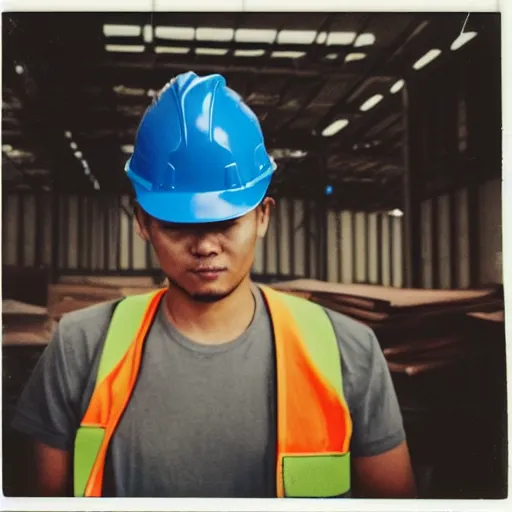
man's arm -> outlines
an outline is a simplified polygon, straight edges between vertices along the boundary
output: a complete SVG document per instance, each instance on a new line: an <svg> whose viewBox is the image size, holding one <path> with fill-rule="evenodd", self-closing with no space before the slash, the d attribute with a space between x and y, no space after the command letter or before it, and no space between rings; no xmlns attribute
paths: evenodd
<svg viewBox="0 0 512 512"><path fill-rule="evenodd" d="M370 329L344 316L331 312L330 314L338 337L342 359L344 392L350 409L353 426L350 446L352 465L352 484L351 495L355 497L390 498L395 497L414 497L416 492L402 416L390 372L382 350L374 332Z"/></svg>
<svg viewBox="0 0 512 512"><path fill-rule="evenodd" d="M70 452L51 447L38 441L35 441L35 462L36 478L37 496L46 497L58 497L73 496L72 471L71 463L72 457Z"/></svg>
<svg viewBox="0 0 512 512"><path fill-rule="evenodd" d="M353 459L353 495L362 498L416 498L416 488L407 443L404 441L396 447L384 453L378 455L365 457L357 457Z"/></svg>

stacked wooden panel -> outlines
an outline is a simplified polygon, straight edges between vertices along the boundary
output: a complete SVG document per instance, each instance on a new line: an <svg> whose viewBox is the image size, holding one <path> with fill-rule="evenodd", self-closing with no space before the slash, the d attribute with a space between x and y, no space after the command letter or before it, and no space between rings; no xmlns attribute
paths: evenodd
<svg viewBox="0 0 512 512"><path fill-rule="evenodd" d="M457 363L465 358L477 356L480 350L486 348L471 333L470 317L496 321L502 318L504 305L502 292L499 287L474 290L432 290L402 289L380 286L335 284L312 280L299 280L274 284L273 288L305 297L314 302L351 317L371 327L377 335L391 370L412 375Z"/></svg>

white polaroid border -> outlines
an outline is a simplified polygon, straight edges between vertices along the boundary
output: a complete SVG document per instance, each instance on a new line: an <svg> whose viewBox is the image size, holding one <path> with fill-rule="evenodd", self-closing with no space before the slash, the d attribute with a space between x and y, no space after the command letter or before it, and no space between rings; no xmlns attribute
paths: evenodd
<svg viewBox="0 0 512 512"><path fill-rule="evenodd" d="M235 0L108 0L0 0L1 11L60 11L75 12L96 11L100 12L117 11L130 12L171 11L252 11L305 12L368 11L385 12L402 11L445 12L449 11L472 12L502 12L503 169L502 188L503 220L503 262L512 256L512 36L512 0L472 0ZM512 510L512 500L405 500L341 500L217 499L105 498L95 499L73 498L5 498L2 493L0 500L0 510L13 511L115 511L119 510L134 511L246 511L260 512L264 511L384 511L388 512L415 511L501 511ZM512 268L503 263L503 280L505 292L505 319L507 360L512 362L512 312L507 303L512 292ZM508 397L509 439L511 430L512 386L507 378ZM512 480L509 462L508 486L510 495ZM2 465L0 465L0 483L2 480Z"/></svg>

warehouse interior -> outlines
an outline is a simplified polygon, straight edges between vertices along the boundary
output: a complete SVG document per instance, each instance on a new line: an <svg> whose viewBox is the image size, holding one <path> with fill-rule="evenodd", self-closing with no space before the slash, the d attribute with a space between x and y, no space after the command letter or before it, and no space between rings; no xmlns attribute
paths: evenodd
<svg viewBox="0 0 512 512"><path fill-rule="evenodd" d="M123 167L133 148L139 120L159 90L177 73L192 70L199 74L221 73L257 114L277 170L270 188L276 203L267 237L259 245L253 267L253 280L305 297L373 327L386 355L402 410L421 498L498 499L507 496L506 369L502 267L501 132L501 52L500 15L496 13L72 13L3 13L2 161L3 483L5 496L24 496L33 494L30 443L9 427L16 401L61 316L76 309L160 286L164 278L150 246L135 234L130 185Z"/></svg>

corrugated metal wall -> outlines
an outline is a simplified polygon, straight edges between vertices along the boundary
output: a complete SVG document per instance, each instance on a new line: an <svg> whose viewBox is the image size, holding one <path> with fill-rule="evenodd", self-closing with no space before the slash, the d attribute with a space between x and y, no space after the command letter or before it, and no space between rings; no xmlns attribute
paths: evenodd
<svg viewBox="0 0 512 512"><path fill-rule="evenodd" d="M310 201L279 199L273 214L267 237L257 245L253 270L255 275L268 276L279 279L307 277L347 283L363 282L403 287L403 263L402 218L380 213L323 211L321 204ZM27 266L52 265L52 253L58 254L58 269L61 273L80 272L143 273L158 267L150 246L135 234L127 197L117 198L98 196L61 196L55 205L50 194L19 193L4 196L3 213L3 263ZM464 188L455 193L422 203L422 266L424 287L468 287L470 282L468 191ZM478 194L480 216L478 228L480 242L478 275L481 283L501 282L501 203L500 180L483 183ZM454 247L458 256L456 269L450 262ZM52 227L53 214L59 217L58 230Z"/></svg>
<svg viewBox="0 0 512 512"><path fill-rule="evenodd" d="M424 201L421 206L422 266L423 288L466 288L471 285L470 204L468 197L468 189L464 188L453 193ZM482 184L479 188L477 196L479 216L476 231L479 242L476 274L478 278L478 284L502 283L502 227L501 180L493 180Z"/></svg>

